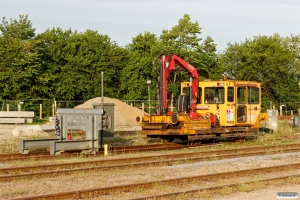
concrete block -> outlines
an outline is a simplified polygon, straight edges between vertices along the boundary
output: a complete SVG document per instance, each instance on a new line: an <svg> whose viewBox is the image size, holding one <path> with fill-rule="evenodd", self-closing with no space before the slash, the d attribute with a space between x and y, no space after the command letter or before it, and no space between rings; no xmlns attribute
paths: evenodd
<svg viewBox="0 0 300 200"><path fill-rule="evenodd" d="M273 130L275 133L278 129L278 111L276 110L268 109L267 112L268 116L268 120L266 122L266 128Z"/></svg>
<svg viewBox="0 0 300 200"><path fill-rule="evenodd" d="M0 118L0 123L7 124L18 124L25 123L25 118Z"/></svg>
<svg viewBox="0 0 300 200"><path fill-rule="evenodd" d="M26 118L33 118L34 116L34 111L0 111L0 117L7 118L11 117L12 118L23 118L21 117Z"/></svg>
<svg viewBox="0 0 300 200"><path fill-rule="evenodd" d="M293 121L293 125L298 127L299 129L300 127L300 116L294 116Z"/></svg>
<svg viewBox="0 0 300 200"><path fill-rule="evenodd" d="M54 131L55 129L55 125L48 125L44 124L46 125L41 125L42 129L42 130L47 131Z"/></svg>
<svg viewBox="0 0 300 200"><path fill-rule="evenodd" d="M25 118L25 123L33 123L33 118Z"/></svg>
<svg viewBox="0 0 300 200"><path fill-rule="evenodd" d="M49 117L49 122L51 123L55 122L55 117Z"/></svg>
<svg viewBox="0 0 300 200"><path fill-rule="evenodd" d="M42 131L42 129L40 125L31 125L29 126L23 126L17 127L12 131L12 135L15 136L19 136L23 133L29 130L35 130Z"/></svg>

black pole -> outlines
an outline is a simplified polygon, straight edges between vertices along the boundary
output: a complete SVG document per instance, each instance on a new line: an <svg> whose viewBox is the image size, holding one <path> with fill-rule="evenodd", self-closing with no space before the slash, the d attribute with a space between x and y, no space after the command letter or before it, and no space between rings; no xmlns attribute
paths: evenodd
<svg viewBox="0 0 300 200"><path fill-rule="evenodd" d="M104 75L103 74L105 73L101 72L101 106L103 114L101 116L101 128L100 132L101 136L101 140L100 147L102 151L103 149L103 123L104 107L104 99L103 92L104 94L103 83L103 79Z"/></svg>

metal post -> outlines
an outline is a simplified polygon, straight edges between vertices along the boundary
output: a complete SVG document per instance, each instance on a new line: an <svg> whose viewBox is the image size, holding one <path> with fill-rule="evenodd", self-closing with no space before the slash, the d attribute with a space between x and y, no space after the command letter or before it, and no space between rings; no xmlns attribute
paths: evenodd
<svg viewBox="0 0 300 200"><path fill-rule="evenodd" d="M282 106L283 106L280 102L279 109L280 107L280 112L279 110L280 116L284 115L282 113Z"/></svg>
<svg viewBox="0 0 300 200"><path fill-rule="evenodd" d="M108 154L108 145L106 144L104 144L104 156L107 156Z"/></svg>
<svg viewBox="0 0 300 200"><path fill-rule="evenodd" d="M149 105L149 116L150 114L150 85L148 85L148 91Z"/></svg>
<svg viewBox="0 0 300 200"><path fill-rule="evenodd" d="M103 82L104 72L101 72L101 108L104 109L104 99L103 92L104 94Z"/></svg>
<svg viewBox="0 0 300 200"><path fill-rule="evenodd" d="M55 117L57 105L55 98L54 99L54 104L52 105L53 107L53 112L52 110L53 114L52 112L52 117Z"/></svg>
<svg viewBox="0 0 300 200"><path fill-rule="evenodd" d="M149 106L149 123L151 123L151 119L150 108L150 90L151 80L147 80L148 90Z"/></svg>
<svg viewBox="0 0 300 200"><path fill-rule="evenodd" d="M100 148L102 151L103 147L103 123L104 107L104 87L103 89L104 85L103 84L104 72L101 72L101 106L103 113L101 116L101 128L100 132L101 136ZM99 144L99 141L98 142Z"/></svg>

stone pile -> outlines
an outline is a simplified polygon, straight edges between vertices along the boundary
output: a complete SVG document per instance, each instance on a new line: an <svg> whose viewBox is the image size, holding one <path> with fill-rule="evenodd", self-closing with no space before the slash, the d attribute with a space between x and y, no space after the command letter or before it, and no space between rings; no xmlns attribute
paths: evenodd
<svg viewBox="0 0 300 200"><path fill-rule="evenodd" d="M113 103L115 104L114 109L114 130L116 131L129 130L141 130L141 126L140 126L136 123L136 119L137 115L144 116L145 112L140 109L131 106L117 99L105 97L103 97L104 101L104 103ZM91 99L82 104L75 107L76 108L93 108L93 104L100 104L102 100L102 98L101 97L97 97L92 99Z"/></svg>

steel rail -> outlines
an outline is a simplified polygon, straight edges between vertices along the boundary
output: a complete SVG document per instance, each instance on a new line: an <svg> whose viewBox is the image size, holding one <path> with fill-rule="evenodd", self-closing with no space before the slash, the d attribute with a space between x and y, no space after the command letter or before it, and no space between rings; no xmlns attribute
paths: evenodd
<svg viewBox="0 0 300 200"><path fill-rule="evenodd" d="M220 159L224 159L240 157L256 156L260 155L280 153L295 152L300 152L300 147L297 148L277 149L267 151L241 152L237 152L233 150L229 154L227 150L225 153L219 152L219 155L211 155L201 156L202 152L198 156L198 153L170 154L150 156L136 157L117 159L102 160L96 161L91 161L71 163L56 164L44 165L21 167L9 168L4 168L0 169L0 174L6 174L0 176L0 182L8 181L12 180L16 178L23 178L32 179L36 177L60 175L65 174L70 174L79 171L84 172L82 171L109 170L120 168L133 168L163 166L170 166L174 164L178 164L187 163Z"/></svg>
<svg viewBox="0 0 300 200"><path fill-rule="evenodd" d="M284 171L298 169L300 168L300 163L293 163L295 164L280 165L268 167L256 168L241 170L210 174L193 176L179 178L158 180L159 181L152 181L140 183L132 184L119 185L115 186L95 188L91 189L80 190L49 194L26 197L16 198L13 200L42 199L44 200L49 199L72 199L93 198L102 195L113 195L114 193L127 192L134 192L134 190L138 190L143 188L146 189L151 189L158 185L170 185L174 186L183 184L194 181L210 181L214 179L226 179L248 175L252 175L258 173L271 173L279 171Z"/></svg>
<svg viewBox="0 0 300 200"><path fill-rule="evenodd" d="M0 174L3 173L7 174L9 171L13 171L13 173L20 172L26 172L34 170L38 170L40 168L44 170L56 170L62 168L74 168L78 167L94 165L99 166L107 165L111 163L115 164L120 163L131 163L140 161L151 160L174 159L182 158L186 158L184 157L190 158L193 156L200 156L202 155L211 157L212 154L214 156L222 154L232 154L237 153L249 153L250 156L252 151L253 156L257 151L257 155L266 153L270 152L283 151L298 151L300 147L300 144L293 144L295 145L281 146L277 146L249 148L241 148L235 149L204 151L196 152L192 152L165 154L145 156L134 157L118 158L107 159L90 161L76 162L66 163L52 164L42 165L28 166L18 167L4 168L0 168ZM200 160L206 159L206 157L201 157ZM226 157L229 158L229 155Z"/></svg>
<svg viewBox="0 0 300 200"><path fill-rule="evenodd" d="M219 144L202 144L192 145L170 144L157 144L155 145L150 145L128 146L117 146L115 147L113 146L109 148L110 153L117 154L130 153L143 152L154 151L173 150L185 148L196 147L204 147L215 146ZM33 152L29 154L22 154L18 153L14 154L0 154L0 161L4 162L7 161L28 160L28 159L33 160L45 160L56 159L73 157L77 157L80 153L79 151L66 151L59 155L49 155L49 152ZM88 156L92 156L103 155L104 151L99 151L96 155L90 154L85 154Z"/></svg>
<svg viewBox="0 0 300 200"><path fill-rule="evenodd" d="M113 147L112 146L113 150L109 152L112 154L117 154L139 152L157 151L168 150L172 150L184 148L199 148L214 146L219 145L218 143L212 143L214 144L209 144L187 145L180 145L174 146L174 144L171 144L171 146L163 147L167 144L152 145L128 146ZM78 157L80 153L76 152L65 152L60 155L45 155L45 152L41 153L31 153L26 155L20 154L0 154L0 161L3 162L9 161L32 160L42 160L61 159L73 157ZM258 146L242 148L237 148L237 150L242 151L248 151L252 149L263 149L267 150L270 148L277 147L281 148L281 147L285 148L286 147L295 147L300 146L300 144L298 143L295 143L291 144L287 144L267 146ZM94 155L87 154L87 156L102 156L104 152L100 151L98 154ZM227 150L216 150L216 154L219 151L225 151ZM228 149L227 152L232 150ZM156 148L151 148L154 147Z"/></svg>
<svg viewBox="0 0 300 200"><path fill-rule="evenodd" d="M226 187L228 188L232 188L237 187L242 184L251 184L259 182L269 182L277 180L281 180L286 179L300 177L300 174L296 174L292 175L284 176L280 176L273 178L267 178L251 181L241 182L230 184L226 184L218 186L208 187L201 188L197 189L189 190L182 190L178 192L169 193L161 194L157 195L145 196L138 198L132 198L129 200L146 200L153 199L158 200L162 198L162 199L167 200L164 198L169 197L173 197L174 199L174 196L185 194L189 194L201 192L213 191L222 189Z"/></svg>
<svg viewBox="0 0 300 200"><path fill-rule="evenodd" d="M112 154L135 153L139 152L158 151L169 150L173 150L187 148L199 148L220 145L219 143L211 143L209 144L184 145L178 144L166 144L150 145L128 146L124 146L112 147L108 150ZM44 160L61 159L73 157L78 157L80 153L75 151L76 152L69 151L71 152L64 152L60 155L50 155L45 153L47 152L37 153L33 152L29 154L25 155L21 154L0 154L0 162L14 161L29 160ZM251 149L266 149L276 147L293 147L300 146L300 144L298 143L294 143L292 144L275 145L269 146L260 146L241 148L237 148L241 151L245 151L244 150L248 151ZM87 154L87 156L99 156L103 155L104 151L101 151L97 153L99 154L93 155Z"/></svg>

